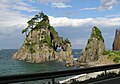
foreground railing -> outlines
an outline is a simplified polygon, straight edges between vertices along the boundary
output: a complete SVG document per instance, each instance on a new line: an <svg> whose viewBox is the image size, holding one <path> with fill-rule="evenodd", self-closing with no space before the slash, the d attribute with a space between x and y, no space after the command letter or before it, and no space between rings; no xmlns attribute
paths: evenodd
<svg viewBox="0 0 120 84"><path fill-rule="evenodd" d="M24 74L13 75L5 76L0 76L0 84L12 83L19 82L31 81L38 80L48 79L52 79L52 84L55 84L55 78L63 77L67 76L76 75L88 73L96 72L101 71L105 71L105 74L107 70L115 69L120 68L120 64L115 64L113 65L100 66L94 67L84 68L72 70L59 71L53 72L42 73L38 73Z"/></svg>

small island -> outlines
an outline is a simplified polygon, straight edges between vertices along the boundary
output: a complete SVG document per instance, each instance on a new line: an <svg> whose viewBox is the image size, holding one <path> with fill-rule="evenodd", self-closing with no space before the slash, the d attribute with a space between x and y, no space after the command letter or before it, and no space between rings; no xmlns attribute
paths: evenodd
<svg viewBox="0 0 120 84"><path fill-rule="evenodd" d="M100 29L95 26L92 28L92 30L91 35L89 39L88 40L86 47L84 48L79 59L78 60L79 62L88 63L92 62L93 61L97 61L98 60L100 55L105 51L105 48L104 39L100 30Z"/></svg>
<svg viewBox="0 0 120 84"><path fill-rule="evenodd" d="M68 67L68 65L72 66L73 64L72 47L72 46L69 40L59 36L58 34L59 33L55 31L54 27L50 25L49 21L49 17L42 12L36 15L30 20L26 23L28 24L27 28L23 29L22 32L26 34L26 37L22 46L13 56L12 58L14 59L28 61L26 62L37 63L42 63L48 61L54 61L52 60L59 61L66 61L67 65ZM58 53L58 48L62 48L61 49Z"/></svg>

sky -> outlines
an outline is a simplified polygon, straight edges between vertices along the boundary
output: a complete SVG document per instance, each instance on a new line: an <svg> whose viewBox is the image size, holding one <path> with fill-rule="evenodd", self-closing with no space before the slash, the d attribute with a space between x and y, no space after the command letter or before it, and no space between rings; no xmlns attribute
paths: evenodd
<svg viewBox="0 0 120 84"><path fill-rule="evenodd" d="M72 47L75 49L83 49L86 45L87 41L90 36L91 32L93 26L97 26L101 30L105 41L106 49L112 49L112 44L114 40L115 32L116 29L120 28L120 0L0 0L0 49L19 49L22 45L24 41L25 37L25 35L23 34L21 34L22 29L26 28L27 24L28 19L29 20L35 15L42 11L49 16L50 22L50 23L55 29L59 34L61 36L65 38L68 38L72 44Z"/></svg>

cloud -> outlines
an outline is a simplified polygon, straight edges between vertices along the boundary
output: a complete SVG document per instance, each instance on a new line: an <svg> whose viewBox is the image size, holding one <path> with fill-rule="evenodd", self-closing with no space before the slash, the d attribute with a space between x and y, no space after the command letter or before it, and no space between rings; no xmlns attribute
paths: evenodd
<svg viewBox="0 0 120 84"><path fill-rule="evenodd" d="M3 9L7 9L11 10L22 11L30 12L39 11L37 10L36 10L31 6L28 4L27 4L24 2L20 0L0 0L0 8Z"/></svg>
<svg viewBox="0 0 120 84"><path fill-rule="evenodd" d="M39 1L39 2L44 4L53 3L60 3L69 2L71 0L36 0ZM29 1L33 1L35 0L31 0Z"/></svg>
<svg viewBox="0 0 120 84"><path fill-rule="evenodd" d="M82 8L79 10L97 10L99 8Z"/></svg>
<svg viewBox="0 0 120 84"><path fill-rule="evenodd" d="M113 8L113 6L117 5L118 4L117 0L100 0L101 4L98 9L101 11L105 10L109 10Z"/></svg>
<svg viewBox="0 0 120 84"><path fill-rule="evenodd" d="M7 30L11 31L18 28L24 28L27 24L25 23L29 20L30 16L28 15L22 14L21 10L22 11L31 12L36 11L38 10L35 10L32 6L21 0L0 0L0 22L1 20L0 24L1 28L0 26L0 32L6 32L6 30L9 31Z"/></svg>
<svg viewBox="0 0 120 84"><path fill-rule="evenodd" d="M29 19L29 17L22 14L17 11L13 11L6 9L2 9L0 12L0 22L1 20L0 24L1 28L0 26L0 31L3 30L1 31L6 30L10 30L10 31L14 29L13 25L14 26L17 26L17 28L21 28L19 27L24 26L24 28L27 24L26 23ZM9 27L10 27L10 28L9 29ZM13 28L12 29L12 27L13 27Z"/></svg>
<svg viewBox="0 0 120 84"><path fill-rule="evenodd" d="M114 8L112 7L118 4L118 1L116 0L100 0L100 6L91 8L82 8L79 10L97 10L99 11L110 10Z"/></svg>
<svg viewBox="0 0 120 84"><path fill-rule="evenodd" d="M67 5L64 3L52 3L52 7L59 8L68 8L73 6Z"/></svg>
<svg viewBox="0 0 120 84"><path fill-rule="evenodd" d="M65 3L71 1L69 0L36 0L39 2L43 4L48 4L46 5L50 4L51 7L58 8L68 8L73 6L69 5L68 5ZM30 2L34 2L34 0L29 0Z"/></svg>
<svg viewBox="0 0 120 84"><path fill-rule="evenodd" d="M22 14L20 10L25 11L25 10L30 11L26 9L23 9L27 7L31 8L29 5L24 2L23 2L19 0L20 1L16 0L0 0L0 22L1 20L0 25L0 38L10 38L10 36L14 31L18 29L20 30L24 28L25 28L26 24L27 26L26 22L29 20L30 16L23 14ZM34 10L33 8L32 10Z"/></svg>
<svg viewBox="0 0 120 84"><path fill-rule="evenodd" d="M72 19L65 17L55 17L51 16L49 17L50 19L51 26L52 25L56 27L76 27L89 26L94 25L102 27L107 27L116 26L120 26L119 21L120 23L120 17L110 18L104 18L100 17L96 18L92 18L78 19Z"/></svg>
<svg viewBox="0 0 120 84"><path fill-rule="evenodd" d="M36 11L40 11L38 10L36 10L32 8L23 6L15 6L14 9L22 11L32 12Z"/></svg>
<svg viewBox="0 0 120 84"><path fill-rule="evenodd" d="M0 2L0 9L5 8L9 8L10 6L6 4L4 4Z"/></svg>
<svg viewBox="0 0 120 84"><path fill-rule="evenodd" d="M103 34L105 41L105 43L107 47L107 49L111 49L111 45L113 41L114 37L114 33L116 28L119 28L120 24L119 25L120 19L120 17L113 17L109 18L105 17L92 18L78 19L72 19L65 17L57 17L49 16L51 25L55 27L57 30L58 32L59 30L59 35L62 36L62 34L64 38L69 38L70 42L71 41L73 49L74 48L82 48L80 49L84 48L90 35L91 31L93 26L96 26L100 28ZM107 32L107 36L106 34Z"/></svg>
<svg viewBox="0 0 120 84"><path fill-rule="evenodd" d="M3 11L4 10L0 11L0 22L1 20L0 25L3 27L7 27L16 25L20 26L18 25L26 25L24 24L28 21L28 17L19 13L20 12L6 10L5 12L5 10Z"/></svg>
<svg viewBox="0 0 120 84"><path fill-rule="evenodd" d="M120 14L112 14L114 15L110 15L104 16L108 18L116 17L120 17Z"/></svg>
<svg viewBox="0 0 120 84"><path fill-rule="evenodd" d="M50 16L50 23L56 27L62 27L69 26L76 27L84 25L86 22L89 22L93 20L92 18L80 19L70 19L66 17L56 17Z"/></svg>

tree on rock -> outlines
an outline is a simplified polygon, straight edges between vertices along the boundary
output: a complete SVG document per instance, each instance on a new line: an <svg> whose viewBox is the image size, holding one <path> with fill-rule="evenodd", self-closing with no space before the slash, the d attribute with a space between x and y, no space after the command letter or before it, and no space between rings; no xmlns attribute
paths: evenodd
<svg viewBox="0 0 120 84"><path fill-rule="evenodd" d="M74 62L74 60L72 54L72 47L70 41L68 39L64 39L58 35L58 32L56 32L55 28L50 25L49 21L49 17L42 12L36 15L27 22L28 24L28 25L25 29L21 30L23 31L21 32L26 34L26 37L22 46L13 56L14 59L23 60L27 61L28 62L36 63L40 63L48 61L66 61L67 65L68 65L72 66ZM57 51L58 48L61 48L60 52Z"/></svg>
<svg viewBox="0 0 120 84"><path fill-rule="evenodd" d="M26 23L29 25L24 29L22 30L22 34L25 33L26 35L27 37L28 35L27 33L29 29L30 30L34 29L36 25L40 26L42 23L44 25L49 25L47 24L49 21L48 16L46 15L42 12L41 12L36 15ZM46 24L45 23L46 20ZM40 25L38 25L39 23Z"/></svg>

